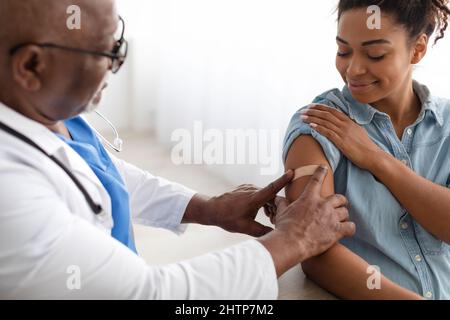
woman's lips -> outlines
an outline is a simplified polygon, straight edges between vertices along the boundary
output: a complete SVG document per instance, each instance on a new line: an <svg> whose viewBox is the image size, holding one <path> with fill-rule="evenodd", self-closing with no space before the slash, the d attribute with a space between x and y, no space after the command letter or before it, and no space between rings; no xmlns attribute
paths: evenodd
<svg viewBox="0 0 450 320"><path fill-rule="evenodd" d="M367 91L373 88L378 82L379 81L373 81L375 82L365 83L349 82L348 85L349 89L353 92L358 93L362 93Z"/></svg>

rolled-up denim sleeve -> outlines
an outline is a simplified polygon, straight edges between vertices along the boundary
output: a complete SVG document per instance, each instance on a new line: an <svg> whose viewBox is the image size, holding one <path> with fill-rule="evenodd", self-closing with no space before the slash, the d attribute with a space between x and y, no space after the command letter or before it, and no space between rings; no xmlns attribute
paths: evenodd
<svg viewBox="0 0 450 320"><path fill-rule="evenodd" d="M285 162L287 158L289 150L296 139L303 135L309 135L313 137L321 146L327 159L332 167L334 173L342 157L342 154L331 141L314 130L306 123L302 121L300 112L308 107L308 105L295 113L290 122L284 139L283 148L283 161ZM336 107L326 101L316 99L313 103L318 103L326 105L334 108Z"/></svg>

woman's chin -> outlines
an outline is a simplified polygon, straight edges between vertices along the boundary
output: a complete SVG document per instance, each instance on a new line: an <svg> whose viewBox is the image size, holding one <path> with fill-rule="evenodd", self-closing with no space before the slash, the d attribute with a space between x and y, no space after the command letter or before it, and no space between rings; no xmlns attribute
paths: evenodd
<svg viewBox="0 0 450 320"><path fill-rule="evenodd" d="M362 104L371 104L379 100L372 95L364 94L356 94L352 93L352 97L358 102Z"/></svg>

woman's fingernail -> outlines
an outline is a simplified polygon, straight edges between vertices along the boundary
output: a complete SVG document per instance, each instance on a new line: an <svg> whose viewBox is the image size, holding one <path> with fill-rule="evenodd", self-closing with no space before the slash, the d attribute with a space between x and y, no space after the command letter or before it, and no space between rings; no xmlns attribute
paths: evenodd
<svg viewBox="0 0 450 320"><path fill-rule="evenodd" d="M305 120L309 118L308 116L304 115L302 115L301 118L303 120Z"/></svg>
<svg viewBox="0 0 450 320"><path fill-rule="evenodd" d="M309 125L313 128L317 128L318 125L314 123L310 123Z"/></svg>

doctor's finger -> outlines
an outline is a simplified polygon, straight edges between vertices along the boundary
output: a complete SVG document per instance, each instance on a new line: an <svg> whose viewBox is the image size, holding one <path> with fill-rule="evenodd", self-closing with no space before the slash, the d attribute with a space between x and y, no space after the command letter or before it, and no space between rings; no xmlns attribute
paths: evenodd
<svg viewBox="0 0 450 320"><path fill-rule="evenodd" d="M276 211L278 213L284 211L289 205L289 203L287 199L283 197L276 197L275 201Z"/></svg>
<svg viewBox="0 0 450 320"><path fill-rule="evenodd" d="M349 213L347 209L348 208L342 207L335 209L337 216L340 222L344 222L348 221L350 217L349 218Z"/></svg>
<svg viewBox="0 0 450 320"><path fill-rule="evenodd" d="M329 197L328 197L326 201L334 208L337 208L341 207L346 206L348 205L348 201L346 197L342 195L338 194L336 194Z"/></svg>
<svg viewBox="0 0 450 320"><path fill-rule="evenodd" d="M255 237L259 237L263 236L272 231L273 231L273 229L269 227L255 221L248 226L246 233L251 236Z"/></svg>
<svg viewBox="0 0 450 320"><path fill-rule="evenodd" d="M282 176L264 188L258 191L254 195L254 199L256 206L260 207L267 203L275 198L278 192L291 182L294 176L294 173L291 169Z"/></svg>
<svg viewBox="0 0 450 320"><path fill-rule="evenodd" d="M302 194L295 202L296 203L300 203L311 197L321 196L320 195L322 188L323 183L328 172L328 168L324 165L320 165L316 170L312 177L311 177Z"/></svg>
<svg viewBox="0 0 450 320"><path fill-rule="evenodd" d="M275 210L276 211L274 207L269 205L264 205L264 211L266 216L270 218L273 218L271 217L275 214Z"/></svg>

